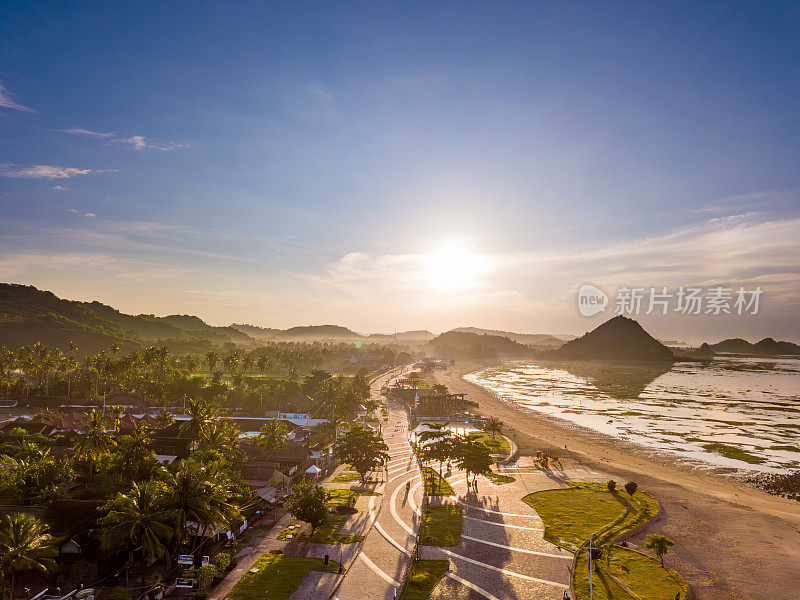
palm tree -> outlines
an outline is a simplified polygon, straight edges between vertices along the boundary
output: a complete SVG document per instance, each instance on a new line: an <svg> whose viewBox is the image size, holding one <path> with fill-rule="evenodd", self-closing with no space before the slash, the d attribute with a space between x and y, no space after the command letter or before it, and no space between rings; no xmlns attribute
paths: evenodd
<svg viewBox="0 0 800 600"><path fill-rule="evenodd" d="M187 412L190 419L180 426L180 432L187 434L195 445L201 438L204 430L215 417L217 412L216 407L205 401L200 399L189 399L187 407Z"/></svg>
<svg viewBox="0 0 800 600"><path fill-rule="evenodd" d="M52 558L57 555L54 538L49 534L47 525L35 516L25 513L18 513L13 515L5 515L0 523L0 557L2 569L11 574L10 591L10 596L13 600L16 572L35 570L46 572L56 565Z"/></svg>
<svg viewBox="0 0 800 600"><path fill-rule="evenodd" d="M232 422L225 420L215 420L209 422L202 431L198 446L198 450L204 451L209 450L218 452L228 460L235 462L243 461L246 456L245 452L241 449L241 431Z"/></svg>
<svg viewBox="0 0 800 600"><path fill-rule="evenodd" d="M79 434L74 445L76 456L84 458L87 462L89 481L91 481L94 463L99 456L109 453L116 443L112 435L107 431L105 421L101 412L95 409L89 413L89 418L83 433Z"/></svg>
<svg viewBox="0 0 800 600"><path fill-rule="evenodd" d="M495 417L491 417L486 423L483 427L484 431L490 432L492 436L492 440L496 439L495 438L495 433L501 433L504 425L501 420Z"/></svg>
<svg viewBox="0 0 800 600"><path fill-rule="evenodd" d="M212 374L215 370L218 364L220 359L219 355L216 351L212 350L206 354L205 359L206 364L209 370L209 374Z"/></svg>
<svg viewBox="0 0 800 600"><path fill-rule="evenodd" d="M239 518L241 513L238 506L230 500L233 491L230 481L215 463L207 465L190 458L181 461L175 472L168 472L165 481L168 497L167 504L174 511L176 538L179 542L185 542L188 538L186 525L190 520L197 524L197 532L202 536L210 526L226 524Z"/></svg>
<svg viewBox="0 0 800 600"><path fill-rule="evenodd" d="M124 474L132 479L141 479L146 475L145 470L153 460L154 452L150 447L152 440L151 430L145 423L138 422L131 433L120 437L118 447L119 463Z"/></svg>
<svg viewBox="0 0 800 600"><path fill-rule="evenodd" d="M104 549L126 545L132 555L134 549L141 546L147 562L168 557L168 544L174 535L173 521L174 515L167 502L168 498L162 482L150 480L140 485L136 482L127 493L119 493L102 508L107 514L96 522L102 528L99 536Z"/></svg>
<svg viewBox="0 0 800 600"><path fill-rule="evenodd" d="M272 451L287 445L286 434L290 431L282 420L274 419L263 425L256 439L256 443L268 451Z"/></svg>

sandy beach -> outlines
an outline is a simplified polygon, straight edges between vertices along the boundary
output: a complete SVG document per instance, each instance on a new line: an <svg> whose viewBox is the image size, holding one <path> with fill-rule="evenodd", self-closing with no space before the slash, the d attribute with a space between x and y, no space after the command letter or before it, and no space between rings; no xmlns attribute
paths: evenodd
<svg viewBox="0 0 800 600"><path fill-rule="evenodd" d="M634 480L657 498L662 507L661 514L633 539L633 543L642 544L647 533L664 533L676 542L665 560L685 577L696 599L800 600L800 503L776 497L733 480L680 464L668 453L658 454L529 410L499 399L491 392L462 378L466 374L497 363L460 360L455 366L435 374L436 381L445 384L453 392L466 392L468 399L479 403L479 413L500 418L506 425L505 433L517 442L522 454L532 454L541 447L555 450L566 462L575 461L605 473L619 482Z"/></svg>

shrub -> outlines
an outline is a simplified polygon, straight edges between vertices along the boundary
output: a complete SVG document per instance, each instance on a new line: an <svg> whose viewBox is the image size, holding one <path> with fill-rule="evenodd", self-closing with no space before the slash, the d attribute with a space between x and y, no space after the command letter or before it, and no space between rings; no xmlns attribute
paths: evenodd
<svg viewBox="0 0 800 600"><path fill-rule="evenodd" d="M624 487L625 487L626 492L631 496L633 496L637 490L638 486L636 482L631 481L631 482L626 483Z"/></svg>
<svg viewBox="0 0 800 600"><path fill-rule="evenodd" d="M212 557L211 562L221 572L228 568L230 566L232 559L230 554L221 552Z"/></svg>
<svg viewBox="0 0 800 600"><path fill-rule="evenodd" d="M212 564L211 564L198 568L196 576L199 588L204 591L209 589L219 572L217 567Z"/></svg>
<svg viewBox="0 0 800 600"><path fill-rule="evenodd" d="M610 479L607 483L608 490L613 493L615 490L617 485L615 481Z"/></svg>

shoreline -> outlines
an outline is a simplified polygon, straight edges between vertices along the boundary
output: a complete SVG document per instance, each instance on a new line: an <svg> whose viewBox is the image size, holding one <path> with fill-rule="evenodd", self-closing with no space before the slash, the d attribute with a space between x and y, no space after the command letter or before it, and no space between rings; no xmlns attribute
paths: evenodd
<svg viewBox="0 0 800 600"><path fill-rule="evenodd" d="M480 413L498 417L506 424L505 433L519 445L521 454L532 455L538 447L554 450L567 461L589 466L621 481L634 480L658 499L663 508L662 515L646 526L632 541L640 545L647 533L664 533L676 542L666 560L684 576L692 589L693 597L702 600L723 598L799 600L800 593L800 502L781 498L746 484L729 474L725 475L682 462L673 457L525 407L500 398L491 391L465 379L466 375L485 368L501 366L509 361L473 361L461 360L443 372L436 372L433 377L453 391L467 392L469 400L478 401Z"/></svg>

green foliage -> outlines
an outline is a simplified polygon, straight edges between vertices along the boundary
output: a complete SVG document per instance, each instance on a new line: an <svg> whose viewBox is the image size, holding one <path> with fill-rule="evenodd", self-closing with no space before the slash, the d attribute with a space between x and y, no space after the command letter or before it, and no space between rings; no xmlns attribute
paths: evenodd
<svg viewBox="0 0 800 600"><path fill-rule="evenodd" d="M361 477L362 481L366 478L367 473L388 462L389 457L388 448L380 435L368 428L353 425L343 439L339 440L334 450L334 456L339 460L350 464Z"/></svg>
<svg viewBox="0 0 800 600"><path fill-rule="evenodd" d="M215 565L219 570L220 572L224 572L230 565L232 561L232 558L230 554L224 552L220 552L212 557L211 558L211 564Z"/></svg>
<svg viewBox="0 0 800 600"><path fill-rule="evenodd" d="M638 484L636 482L632 481L627 483L626 483L624 487L629 496L633 496L636 492L638 488Z"/></svg>
<svg viewBox="0 0 800 600"><path fill-rule="evenodd" d="M196 576L198 584L198 588L202 591L207 591L211 586L214 580L219 574L219 570L217 566L213 564L209 564L199 568L197 571Z"/></svg>
<svg viewBox="0 0 800 600"><path fill-rule="evenodd" d="M614 480L609 480L607 483L607 488L611 493L615 492L617 484Z"/></svg>
<svg viewBox="0 0 800 600"><path fill-rule="evenodd" d="M0 522L0 570L10 577L10 595L14 597L15 578L17 573L32 570L47 572L55 566L53 559L57 554L54 537L50 535L48 526L41 519L26 513L18 513L11 515L5 515Z"/></svg>
<svg viewBox="0 0 800 600"><path fill-rule="evenodd" d="M661 561L663 567L663 557L668 551L670 547L674 545L674 542L666 536L658 534L648 534L646 540L645 547L654 551Z"/></svg>
<svg viewBox="0 0 800 600"><path fill-rule="evenodd" d="M308 482L304 482L293 486L292 493L286 503L286 507L292 516L311 525L313 538L313 532L318 528L326 524L328 520L328 509L325 491L321 486Z"/></svg>
<svg viewBox="0 0 800 600"><path fill-rule="evenodd" d="M151 479L140 485L135 483L128 493L120 493L101 509L107 514L98 520L99 536L104 549L115 551L125 547L132 549L142 545L144 555L147 562L168 557L168 545L175 534L175 512L169 501L169 495L163 483Z"/></svg>

